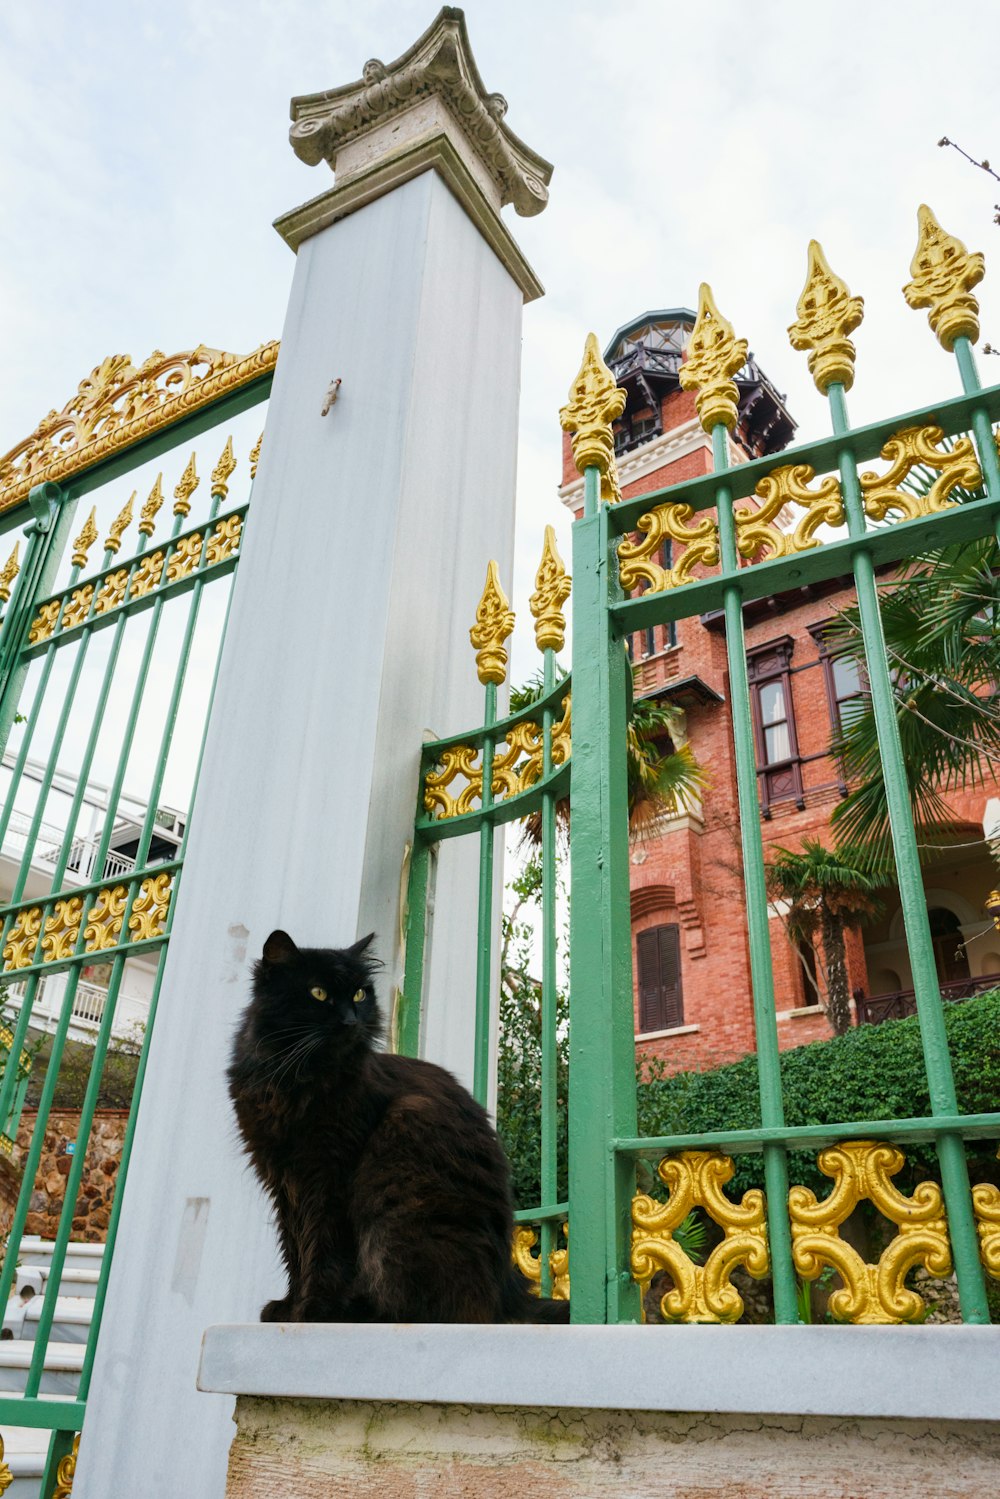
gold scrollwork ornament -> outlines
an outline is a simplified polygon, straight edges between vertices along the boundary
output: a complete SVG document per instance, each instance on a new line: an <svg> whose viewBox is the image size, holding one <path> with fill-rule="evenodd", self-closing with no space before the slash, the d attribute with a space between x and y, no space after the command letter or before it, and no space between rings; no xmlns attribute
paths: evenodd
<svg viewBox="0 0 1000 1499"><path fill-rule="evenodd" d="M1000 1188L993 1184L981 1183L972 1188L972 1199L977 1225L982 1263L988 1274L1000 1281Z"/></svg>
<svg viewBox="0 0 1000 1499"><path fill-rule="evenodd" d="M74 896L55 901L52 915L45 920L42 948L45 961L53 961L72 955L78 935L83 905L82 897Z"/></svg>
<svg viewBox="0 0 1000 1499"><path fill-rule="evenodd" d="M54 633L59 614L61 601L56 599L40 606L39 610L29 629L29 644L35 644L50 638Z"/></svg>
<svg viewBox="0 0 1000 1499"><path fill-rule="evenodd" d="M165 555L164 551L158 550L144 556L132 576L130 594L132 598L143 597L159 584L163 570Z"/></svg>
<svg viewBox="0 0 1000 1499"><path fill-rule="evenodd" d="M176 581L196 571L201 558L202 544L202 533L196 532L179 540L167 564L167 577L169 581Z"/></svg>
<svg viewBox="0 0 1000 1499"><path fill-rule="evenodd" d="M119 606L124 600L128 590L129 576L129 571L127 567L108 573L94 603L94 613L97 614L108 611Z"/></svg>
<svg viewBox="0 0 1000 1499"><path fill-rule="evenodd" d="M741 1263L755 1279L764 1277L769 1269L764 1198L760 1189L749 1189L737 1205L721 1191L736 1171L732 1159L716 1151L684 1151L661 1160L657 1172L670 1194L665 1205L641 1193L633 1197L631 1271L644 1296L656 1272L666 1270L674 1285L663 1297L659 1309L668 1322L732 1323L738 1320L744 1309L742 1298L729 1279L733 1270ZM723 1230L723 1238L712 1250L704 1265L695 1265L672 1235L695 1206L701 1206Z"/></svg>
<svg viewBox="0 0 1000 1499"><path fill-rule="evenodd" d="M430 771L425 775L423 806L429 814L438 809L439 818L447 819L473 810L482 793L482 767L478 760L479 750L475 745L461 744L447 748L442 752L438 768ZM448 789L459 775L467 782L458 795L454 797Z"/></svg>
<svg viewBox="0 0 1000 1499"><path fill-rule="evenodd" d="M535 580L535 592L530 596L529 607L535 622L536 643L539 650L551 649L557 652L562 650L565 640L565 618L562 609L571 592L571 581L557 548L554 528L548 524L545 529L542 556Z"/></svg>
<svg viewBox="0 0 1000 1499"><path fill-rule="evenodd" d="M904 300L913 309L928 308L928 323L941 345L950 352L959 336L975 343L979 335L979 305L970 290L983 279L986 270L982 252L970 253L958 238L944 231L927 205L922 203L918 210L918 243L910 268L911 280L903 288Z"/></svg>
<svg viewBox="0 0 1000 1499"><path fill-rule="evenodd" d="M74 1440L71 1452L65 1455L57 1465L56 1478L56 1485L52 1493L52 1499L70 1499L74 1482L80 1439L79 1433Z"/></svg>
<svg viewBox="0 0 1000 1499"><path fill-rule="evenodd" d="M140 941L159 936L163 931L170 902L173 876L169 873L162 873L143 880L138 895L134 901L128 924L131 940Z"/></svg>
<svg viewBox="0 0 1000 1499"><path fill-rule="evenodd" d="M736 338L732 324L718 311L710 285L702 283L699 290L698 315L687 346L685 359L678 374L682 389L695 391L698 416L704 430L710 433L719 423L731 430L736 424L738 413L738 390L731 378L742 369L748 358L747 340Z"/></svg>
<svg viewBox="0 0 1000 1499"><path fill-rule="evenodd" d="M804 1280L816 1280L825 1264L839 1273L844 1285L830 1294L829 1311L834 1320L856 1324L890 1324L919 1321L926 1307L921 1297L904 1284L907 1274L919 1264L935 1278L950 1275L952 1264L941 1190L934 1182L919 1182L911 1198L903 1195L889 1179L905 1165L904 1155L895 1145L864 1140L844 1142L819 1153L818 1168L835 1182L830 1194L821 1202L809 1188L793 1186L788 1198L794 1268ZM864 1261L857 1251L840 1237L840 1227L863 1199L868 1201L899 1230L875 1264Z"/></svg>
<svg viewBox="0 0 1000 1499"><path fill-rule="evenodd" d="M83 622L88 617L94 593L94 587L91 583L80 588L74 589L64 609L61 623L63 629L69 629Z"/></svg>
<svg viewBox="0 0 1000 1499"><path fill-rule="evenodd" d="M242 531L242 518L238 515L231 515L226 519L218 522L208 541L206 549L206 565L211 565L221 561L231 555L238 549Z"/></svg>
<svg viewBox="0 0 1000 1499"><path fill-rule="evenodd" d="M814 534L821 525L841 526L844 522L844 507L838 478L831 475L822 479L814 490L808 487L815 478L815 470L806 464L781 465L757 482L754 493L763 501L756 510L744 504L733 507L738 551L744 558L762 560L786 556L814 548L821 544ZM789 503L806 511L793 531L781 531L774 522Z"/></svg>
<svg viewBox="0 0 1000 1499"><path fill-rule="evenodd" d="M4 1437L0 1434L0 1495L2 1495L10 1488L14 1481L14 1476L8 1464L4 1461L5 1455Z"/></svg>
<svg viewBox="0 0 1000 1499"><path fill-rule="evenodd" d="M964 436L955 439L950 448L943 447L944 436L941 428L932 424L924 427L914 426L896 432L882 447L880 456L891 465L886 472L864 471L859 478L866 513L876 521L883 521L891 510L898 512L901 519L909 520L948 509L956 502L950 497L956 488L976 490L983 480L971 438ZM916 493L900 486L917 466L937 470L938 476L928 488L922 485Z"/></svg>
<svg viewBox="0 0 1000 1499"><path fill-rule="evenodd" d="M99 891L84 929L85 947L87 951L104 950L112 948L118 944L128 899L128 890L126 886L121 885L114 887L106 887Z"/></svg>
<svg viewBox="0 0 1000 1499"><path fill-rule="evenodd" d="M28 967L33 963L38 940L42 927L42 907L32 907L18 912L3 949L4 967L7 971Z"/></svg>
<svg viewBox="0 0 1000 1499"><path fill-rule="evenodd" d="M603 359L595 333L587 334L582 364L570 389L568 402L559 412L561 428L570 434L575 465L582 475L588 467L596 467L601 475L601 500L613 503L621 498L615 462L613 424L624 412L627 398L626 392L616 385L613 375Z"/></svg>
<svg viewBox="0 0 1000 1499"><path fill-rule="evenodd" d="M695 566L714 567L719 563L718 527L715 518L707 512L695 521L696 512L689 504L665 503L640 516L636 525L643 538L636 542L627 536L618 545L619 579L622 588L627 594L645 579L649 592L658 592L680 586L693 580ZM656 560L666 540L683 548L672 568L666 569Z"/></svg>
<svg viewBox="0 0 1000 1499"><path fill-rule="evenodd" d="M488 565L486 581L476 612L476 624L470 629L470 640L476 651L477 671L480 680L484 685L490 683L501 685L505 680L508 655L503 643L512 633L515 622L515 615L501 586L496 562L492 559Z"/></svg>
<svg viewBox="0 0 1000 1499"><path fill-rule="evenodd" d="M806 281L796 307L797 321L787 329L792 347L798 351L808 351L808 368L818 389L825 394L830 385L836 383L849 391L854 381L855 348L848 335L859 327L863 319L864 300L859 296L852 296L843 280L832 272L818 241L811 239L808 249L808 268Z"/></svg>
<svg viewBox="0 0 1000 1499"><path fill-rule="evenodd" d="M529 1288L536 1297L541 1295L541 1258L532 1252L538 1242L538 1233L530 1227L518 1225L515 1229L512 1247L512 1260L529 1284ZM554 1300L570 1300L570 1289L567 1246L550 1251L549 1262L552 1277L550 1297ZM562 1224L563 1239L568 1239L568 1225Z"/></svg>

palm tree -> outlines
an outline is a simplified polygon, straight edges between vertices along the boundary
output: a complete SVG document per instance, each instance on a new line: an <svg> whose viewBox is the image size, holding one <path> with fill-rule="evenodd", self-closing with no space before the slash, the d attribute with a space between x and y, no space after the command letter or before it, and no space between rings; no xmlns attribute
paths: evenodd
<svg viewBox="0 0 1000 1499"><path fill-rule="evenodd" d="M813 941L818 933L826 979L826 1013L836 1035L844 1034L851 1026L850 994L847 975L845 938L847 930L880 909L874 894L880 878L872 872L868 853L846 845L830 850L817 840L804 839L801 852L778 847L766 868L769 895L789 903L788 923L793 939Z"/></svg>
<svg viewBox="0 0 1000 1499"><path fill-rule="evenodd" d="M670 703L648 699L634 700L626 732L627 755L626 770L630 838L643 837L659 816L691 807L708 783L708 777L689 746L682 738L683 710ZM513 713L528 707L543 695L543 679L540 671L525 683L511 690L509 711ZM540 842L540 814L534 813L524 820L524 839L532 845ZM568 818L568 802L562 801L557 810L564 828Z"/></svg>
<svg viewBox="0 0 1000 1499"><path fill-rule="evenodd" d="M994 537L957 543L921 557L904 575L880 584L880 602L900 736L915 824L939 838L952 817L947 801L947 792L982 783L1000 773L1000 554ZM841 838L868 851L871 862L891 866L892 854L886 792L871 701L860 699L832 747L853 790L832 814L832 825ZM864 664L857 606L845 610L827 636L835 652Z"/></svg>

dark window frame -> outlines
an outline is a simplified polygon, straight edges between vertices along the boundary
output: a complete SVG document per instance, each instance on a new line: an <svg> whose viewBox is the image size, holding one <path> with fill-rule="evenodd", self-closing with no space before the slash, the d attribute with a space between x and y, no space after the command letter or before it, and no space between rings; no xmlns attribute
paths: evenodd
<svg viewBox="0 0 1000 1499"><path fill-rule="evenodd" d="M747 652L747 670L750 693L756 763L762 815L768 820L771 815L771 807L775 802L793 799L799 811L805 808L801 768L801 759L796 730L791 661L795 645L793 637L787 635L754 647ZM790 753L779 760L769 760L760 696L762 688L777 683L783 688Z"/></svg>
<svg viewBox="0 0 1000 1499"><path fill-rule="evenodd" d="M638 1034L645 1035L681 1028L684 1024L683 981L679 923L663 923L637 932L635 954L638 1002Z"/></svg>

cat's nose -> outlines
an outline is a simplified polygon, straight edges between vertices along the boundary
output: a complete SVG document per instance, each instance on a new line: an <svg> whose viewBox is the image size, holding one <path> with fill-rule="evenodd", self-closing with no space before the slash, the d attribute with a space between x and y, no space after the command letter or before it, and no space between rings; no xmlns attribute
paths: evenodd
<svg viewBox="0 0 1000 1499"><path fill-rule="evenodd" d="M358 1024L358 1018L356 1014L353 1010L342 1012L341 1019L342 1024L346 1026L353 1026Z"/></svg>

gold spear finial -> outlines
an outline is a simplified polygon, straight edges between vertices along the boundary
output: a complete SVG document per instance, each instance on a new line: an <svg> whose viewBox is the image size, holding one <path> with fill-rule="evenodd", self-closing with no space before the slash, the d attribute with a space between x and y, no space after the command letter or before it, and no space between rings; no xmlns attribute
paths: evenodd
<svg viewBox="0 0 1000 1499"><path fill-rule="evenodd" d="M114 553L118 552L123 534L133 519L133 505L138 493L134 491L111 526L108 537L105 542L105 550Z"/></svg>
<svg viewBox="0 0 1000 1499"><path fill-rule="evenodd" d="M530 597L529 606L535 621L536 644L539 650L551 649L558 652L562 649L565 641L565 618L561 608L571 593L571 579L558 552L554 528L548 524L545 529L542 556L535 580L536 590Z"/></svg>
<svg viewBox="0 0 1000 1499"><path fill-rule="evenodd" d="M251 479L255 479L262 446L263 434L262 431L249 455Z"/></svg>
<svg viewBox="0 0 1000 1499"><path fill-rule="evenodd" d="M200 482L196 469L196 456L193 452L174 491L175 499L173 514L181 516L187 516L191 510L190 498Z"/></svg>
<svg viewBox="0 0 1000 1499"><path fill-rule="evenodd" d="M710 433L716 425L722 424L731 430L736 424L738 413L738 390L731 378L744 366L748 356L747 340L736 338L732 324L718 311L710 285L702 283L699 290L698 315L687 346L686 356L679 373L679 381L683 389L696 391L696 403L699 419L704 430Z"/></svg>
<svg viewBox="0 0 1000 1499"><path fill-rule="evenodd" d="M514 628L515 616L501 587L496 560L491 560L488 565L485 587L476 611L476 623L470 631L470 640L476 652L478 678L484 685L491 682L500 685L505 681L508 656L503 644Z"/></svg>
<svg viewBox="0 0 1000 1499"><path fill-rule="evenodd" d="M96 505L91 511L78 536L73 543L74 549L71 560L74 566L80 568L86 566L88 550L97 538L98 532L96 521Z"/></svg>
<svg viewBox="0 0 1000 1499"><path fill-rule="evenodd" d="M582 475L588 467L596 466L601 474L601 498L611 503L621 498L615 462L612 422L622 415L627 399L626 392L617 386L613 376L603 359L595 334L591 332L587 336L582 364L569 392L569 401L559 412L561 428L571 434L574 463Z"/></svg>
<svg viewBox="0 0 1000 1499"><path fill-rule="evenodd" d="M908 305L913 309L929 308L928 319L931 328L943 347L951 352L958 337L965 337L975 344L979 336L979 308L977 299L971 295L971 288L982 280L985 272L984 256L981 252L970 253L960 240L944 231L927 205L922 203L918 210L918 242L910 268L911 281L904 286L903 293Z"/></svg>
<svg viewBox="0 0 1000 1499"><path fill-rule="evenodd" d="M162 489L162 471L157 476L149 496L142 509L138 531L148 537L153 535L155 524L155 518L164 501Z"/></svg>
<svg viewBox="0 0 1000 1499"><path fill-rule="evenodd" d="M808 368L819 391L824 395L831 384L840 383L847 392L854 383L855 348L848 335L859 327L863 319L864 302L860 296L852 296L843 280L833 273L817 240L809 242L807 278L796 307L798 319L788 330L791 345L798 351L809 351Z"/></svg>
<svg viewBox="0 0 1000 1499"><path fill-rule="evenodd" d="M225 499L228 494L228 480L238 463L233 452L232 437L230 436L214 469L211 476L211 495Z"/></svg>
<svg viewBox="0 0 1000 1499"><path fill-rule="evenodd" d="M5 603L9 600L13 584L19 570L19 542L16 542L10 555L0 574L0 601Z"/></svg>

